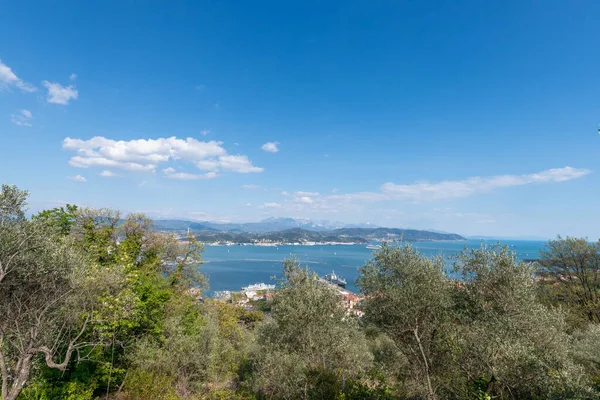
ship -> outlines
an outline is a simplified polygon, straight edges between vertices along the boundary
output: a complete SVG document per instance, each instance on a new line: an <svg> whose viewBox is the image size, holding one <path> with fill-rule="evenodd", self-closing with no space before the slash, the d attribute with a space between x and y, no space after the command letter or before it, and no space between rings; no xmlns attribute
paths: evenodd
<svg viewBox="0 0 600 400"><path fill-rule="evenodd" d="M243 291L254 291L269 290L273 290L275 289L275 285L270 285L263 283L256 283L258 284L253 284L242 288Z"/></svg>
<svg viewBox="0 0 600 400"><path fill-rule="evenodd" d="M332 284L334 284L345 288L345 287L347 283L345 279L337 275L336 275L334 271L331 272L333 273L325 275L325 280Z"/></svg>
<svg viewBox="0 0 600 400"><path fill-rule="evenodd" d="M381 249L381 245L371 244L370 244L365 247L368 249L376 250Z"/></svg>

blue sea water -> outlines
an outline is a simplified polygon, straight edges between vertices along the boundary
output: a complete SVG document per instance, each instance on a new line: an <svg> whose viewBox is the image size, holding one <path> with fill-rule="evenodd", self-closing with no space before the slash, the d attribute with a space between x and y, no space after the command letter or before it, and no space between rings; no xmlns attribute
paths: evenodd
<svg viewBox="0 0 600 400"><path fill-rule="evenodd" d="M339 245L299 246L286 245L274 247L250 246L207 246L203 256L205 263L200 266L200 270L209 278L209 295L215 291L230 290L236 291L247 285L260 282L275 283L275 279L281 276L282 264L285 259L295 257L303 266L307 266L321 276L333 271L347 280L349 290L358 291L354 282L358 276L358 267L365 264L373 256L372 251L364 245ZM496 245L497 241L468 240L457 242L424 242L410 244L429 257L442 255L450 268L451 262L448 258L466 248L479 248L481 244ZM510 247L516 254L518 259L539 259L539 252L544 246L546 242L538 241L511 241L507 240L500 243Z"/></svg>

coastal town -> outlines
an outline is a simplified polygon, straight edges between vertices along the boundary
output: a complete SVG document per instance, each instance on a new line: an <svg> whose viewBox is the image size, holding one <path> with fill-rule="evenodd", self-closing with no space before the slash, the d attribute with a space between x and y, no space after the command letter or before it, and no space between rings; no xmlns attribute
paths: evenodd
<svg viewBox="0 0 600 400"><path fill-rule="evenodd" d="M241 288L240 291L216 291L213 296L215 300L234 304L242 307L248 311L264 311L268 310L274 295L277 290L276 285L261 283L256 283ZM363 297L345 288L345 280L333 272L318 280L324 285L327 285L337 293L341 303L347 315L362 317L364 314L358 307Z"/></svg>

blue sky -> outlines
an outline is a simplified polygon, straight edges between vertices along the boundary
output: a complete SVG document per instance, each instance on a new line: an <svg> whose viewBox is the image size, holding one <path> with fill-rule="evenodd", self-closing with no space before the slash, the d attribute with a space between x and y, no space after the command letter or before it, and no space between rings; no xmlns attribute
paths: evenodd
<svg viewBox="0 0 600 400"><path fill-rule="evenodd" d="M410 1L301 1L195 1L11 2L3 4L0 19L0 180L30 190L32 211L66 203L146 212L153 217L224 221L253 221L269 216L287 216L450 231L468 235L600 236L600 134L600 36L598 29L599 2L591 1L418 2Z"/></svg>

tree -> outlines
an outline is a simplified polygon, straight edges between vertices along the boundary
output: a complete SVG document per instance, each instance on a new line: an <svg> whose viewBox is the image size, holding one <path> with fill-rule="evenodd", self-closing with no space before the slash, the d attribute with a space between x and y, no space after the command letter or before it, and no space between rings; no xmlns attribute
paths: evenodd
<svg viewBox="0 0 600 400"><path fill-rule="evenodd" d="M31 245L27 240L32 234L32 230L30 225L25 223L25 212L26 200L29 194L27 191L22 191L13 185L11 186L3 184L0 193L0 225L2 236L0 236L0 285L3 280L17 265L17 256L26 254Z"/></svg>
<svg viewBox="0 0 600 400"><path fill-rule="evenodd" d="M71 363L65 373L58 376L48 369L43 367L36 383L40 391L50 387L53 393L68 390L74 382L96 395L106 395L122 387L134 363L131 355L136 354L135 346L137 342L154 343L168 337L176 341L180 339L167 332L172 311L182 307L178 299L188 298L191 291L197 299L206 280L198 270L202 248L191 236L186 243L177 241L174 235L164 234L153 229L153 222L141 213L133 213L122 217L120 212L109 209L71 208L73 214L65 215L66 210L60 208L46 211L34 217L35 221L45 225L49 231L58 233L67 232L68 236L61 236L62 240L67 240L90 260L96 270L107 276L111 285L97 295L97 301L103 306L95 308L93 329L88 328L82 337L96 336L102 339L104 346L85 349L89 351L87 359ZM65 219L69 221L69 230L61 230ZM48 397L55 396L46 390Z"/></svg>
<svg viewBox="0 0 600 400"><path fill-rule="evenodd" d="M75 224L78 211L78 207L75 205L66 204L65 207L56 208L48 210L44 210L31 218L34 220L39 220L45 223L46 225L51 226L57 230L60 235L65 236L69 235L74 224Z"/></svg>
<svg viewBox="0 0 600 400"><path fill-rule="evenodd" d="M435 379L435 372L444 369L443 353L440 349L443 344L443 339L448 326L451 305L450 284L446 279L441 258L429 259L419 253L408 245L401 247L391 247L384 244L372 260L361 268L357 284L366 297L361 307L365 312L365 323L372 324L390 337L409 362L413 381L417 384L416 395L425 395L432 399L437 398L437 385Z"/></svg>
<svg viewBox="0 0 600 400"><path fill-rule="evenodd" d="M101 275L92 272L90 266L80 252L76 251L71 242L66 240L57 240L53 231L39 221L30 221L25 218L25 203L28 193L13 186L3 185L0 197L0 371L2 377L2 400L15 400L29 380L36 355L43 355L47 367L63 371L74 356L82 356L79 350L90 345L82 336L92 320L95 295L102 286Z"/></svg>
<svg viewBox="0 0 600 400"><path fill-rule="evenodd" d="M295 260L286 260L284 264L283 275L279 291L274 295L271 318L260 328L257 341L259 346L255 354L255 370L254 383L258 391L269 398L332 398L334 394L341 392L348 380L358 376L370 366L372 357L368 350L364 336L359 330L355 319L346 315L336 289L319 279L317 275L306 269L301 268Z"/></svg>
<svg viewBox="0 0 600 400"><path fill-rule="evenodd" d="M571 309L591 322L600 323L600 241L593 243L588 242L586 238L576 238L568 237L564 239L559 236L556 240L548 241L547 250L541 252L538 274L545 293L552 303L559 303L568 305Z"/></svg>
<svg viewBox="0 0 600 400"><path fill-rule="evenodd" d="M547 307L539 302L533 275L535 270L531 264L517 261L515 254L506 247L495 246L490 248L483 246L479 249L465 251L458 256L454 269L462 274L462 283L455 286L455 325L453 344L456 369L455 379L447 386L448 394L460 398L475 396L490 398L594 398L581 366L576 364L572 357L571 339L567 333L563 312Z"/></svg>

